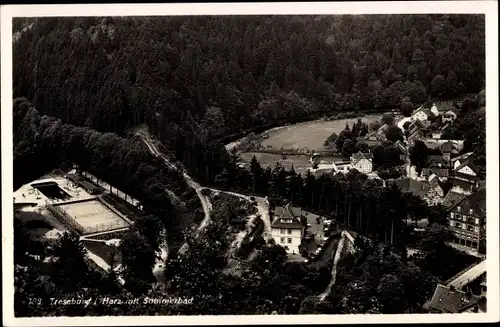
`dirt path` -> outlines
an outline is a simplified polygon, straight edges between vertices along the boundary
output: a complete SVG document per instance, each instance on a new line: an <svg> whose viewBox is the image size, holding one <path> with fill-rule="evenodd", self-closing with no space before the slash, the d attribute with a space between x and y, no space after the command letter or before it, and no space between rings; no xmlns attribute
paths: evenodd
<svg viewBox="0 0 500 327"><path fill-rule="evenodd" d="M330 281L324 292L319 295L319 300L322 301L330 294L332 286L335 284L336 278L337 269L338 261L340 260L341 256L343 250L346 237L344 233L342 233L342 235L337 247L334 258L334 260L331 273L332 276Z"/></svg>

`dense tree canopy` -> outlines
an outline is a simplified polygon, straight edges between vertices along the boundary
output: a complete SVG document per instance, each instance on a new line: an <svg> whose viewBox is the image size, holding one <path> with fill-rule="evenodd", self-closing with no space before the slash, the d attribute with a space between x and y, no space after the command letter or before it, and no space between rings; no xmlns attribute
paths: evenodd
<svg viewBox="0 0 500 327"><path fill-rule="evenodd" d="M251 126L274 124L326 112L370 110L424 102L429 94L435 97L452 97L461 92L477 92L484 86L484 17L477 15L358 15L354 16L298 16L294 17L272 16L124 17L104 17L15 19L14 32L31 23L14 44L14 96L26 96L41 113L61 118L66 123L90 127L100 131L121 133L144 122L201 181L211 181L223 169L213 168L220 160L220 151L206 146L206 141L237 133Z"/></svg>

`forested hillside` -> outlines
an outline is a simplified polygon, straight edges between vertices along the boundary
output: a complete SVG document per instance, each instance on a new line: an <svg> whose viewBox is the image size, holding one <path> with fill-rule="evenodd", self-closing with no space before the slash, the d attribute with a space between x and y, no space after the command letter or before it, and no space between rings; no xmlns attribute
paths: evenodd
<svg viewBox="0 0 500 327"><path fill-rule="evenodd" d="M64 18L22 19L14 22L14 32L24 30L14 40L14 96L26 96L41 113L57 117L65 122L102 131L123 134L132 127L145 123L201 182L211 182L220 171L224 160L221 146L207 147L207 142L254 127L277 124L300 118L344 111L375 110L387 107L399 107L403 98L416 106L430 97L434 99L452 98L464 93L477 93L485 85L484 17L467 15L360 15L356 16L256 16L150 17Z"/></svg>
<svg viewBox="0 0 500 327"><path fill-rule="evenodd" d="M157 224L161 224L169 232L168 242L174 247L183 241L182 229L193 225L195 209L201 206L195 192L186 183L181 173L167 169L163 163L151 155L142 141L137 138L122 138L112 133L101 133L87 127L79 127L64 123L59 119L40 114L25 98L14 99L13 117L14 127L13 131L14 147L13 151L14 169L14 189L57 168L67 168L75 164L78 168L92 173L142 202L146 212L153 217ZM172 199L171 193L176 195L176 199Z"/></svg>

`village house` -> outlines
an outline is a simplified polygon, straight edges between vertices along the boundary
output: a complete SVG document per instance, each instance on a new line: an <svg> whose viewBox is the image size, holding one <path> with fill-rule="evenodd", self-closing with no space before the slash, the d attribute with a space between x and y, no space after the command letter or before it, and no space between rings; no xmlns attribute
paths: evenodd
<svg viewBox="0 0 500 327"><path fill-rule="evenodd" d="M405 144L399 140L394 143L394 146L398 151L400 155L400 160L404 162L408 161L407 160L408 154L408 150Z"/></svg>
<svg viewBox="0 0 500 327"><path fill-rule="evenodd" d="M448 168L434 167L426 167L422 169L422 176L425 178L429 179L433 175L437 177L440 181L444 181L448 179L449 177L449 170Z"/></svg>
<svg viewBox="0 0 500 327"><path fill-rule="evenodd" d="M438 181L434 179L431 180L431 182L425 181L419 181L409 178L403 178L392 181L401 189L402 193L411 193L421 198L425 201L430 205L436 205L442 202L444 196L444 192Z"/></svg>
<svg viewBox="0 0 500 327"><path fill-rule="evenodd" d="M335 161L337 162L333 162L334 168L334 172L337 173L342 173L346 174L347 173L352 169L354 168L351 163L350 161Z"/></svg>
<svg viewBox="0 0 500 327"><path fill-rule="evenodd" d="M442 122L445 123L449 122L450 123L454 122L456 120L457 116L456 112L452 110L447 110L442 116Z"/></svg>
<svg viewBox="0 0 500 327"><path fill-rule="evenodd" d="M455 169L459 166L467 161L469 157L474 153L472 152L467 152L469 153L465 153L450 160L453 169Z"/></svg>
<svg viewBox="0 0 500 327"><path fill-rule="evenodd" d="M443 159L446 165L450 167L451 161L451 157L457 155L459 152L458 146L454 143L450 141L449 141L442 143L440 147L442 154Z"/></svg>
<svg viewBox="0 0 500 327"><path fill-rule="evenodd" d="M415 110L412 115L412 119L415 121L419 120L420 121L427 121L436 117L439 115L437 108L433 111L432 109L427 109L422 106ZM435 108L435 106L432 107Z"/></svg>
<svg viewBox="0 0 500 327"><path fill-rule="evenodd" d="M390 126L388 124L384 124L377 130L377 134L379 134L383 136L385 138L386 133Z"/></svg>
<svg viewBox="0 0 500 327"><path fill-rule="evenodd" d="M449 220L449 229L454 235L453 243L463 246L472 251L478 252L481 240L485 239L486 233L486 191L484 187L459 201L449 209L448 222Z"/></svg>
<svg viewBox="0 0 500 327"><path fill-rule="evenodd" d="M457 165L457 161L454 161L453 164L455 166L451 172L450 176L452 183L452 189L458 192L465 194L470 194L479 189L482 181L479 175L479 168L471 162L471 158L469 156L467 160L462 160L461 164Z"/></svg>
<svg viewBox="0 0 500 327"><path fill-rule="evenodd" d="M373 168L373 164L372 162L373 156L370 152L365 154L360 151L351 156L350 160L352 165L354 169L356 169L360 172L366 174L372 172Z"/></svg>
<svg viewBox="0 0 500 327"><path fill-rule="evenodd" d="M358 142L362 141L364 142L371 148L377 145L381 145L386 139L385 134L380 134L376 132L372 132L363 137L357 137L356 140Z"/></svg>
<svg viewBox="0 0 500 327"><path fill-rule="evenodd" d="M427 124L422 122L421 120L416 120L412 122L408 128L407 140L409 144L413 144L414 141L418 139L423 139L425 136L427 132Z"/></svg>
<svg viewBox="0 0 500 327"><path fill-rule="evenodd" d="M467 195L459 192L457 192L451 189L448 192L443 200L443 201L442 205L448 210L449 210L458 203L464 199Z"/></svg>
<svg viewBox="0 0 500 327"><path fill-rule="evenodd" d="M449 287L444 285L438 284L431 300L427 307L431 313L445 313L482 312L480 313L486 312L486 297L481 295L475 295L470 292L466 292Z"/></svg>
<svg viewBox="0 0 500 327"><path fill-rule="evenodd" d="M299 254L299 247L302 241L305 229L300 220L301 215L302 217L301 209L292 207L289 203L283 207L277 206L274 211L274 219L271 225L271 234L277 245L282 245L289 254Z"/></svg>

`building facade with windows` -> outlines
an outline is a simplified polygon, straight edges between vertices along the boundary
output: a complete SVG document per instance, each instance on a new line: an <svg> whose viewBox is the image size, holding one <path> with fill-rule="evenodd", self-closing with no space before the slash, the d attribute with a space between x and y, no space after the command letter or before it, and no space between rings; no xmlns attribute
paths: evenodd
<svg viewBox="0 0 500 327"><path fill-rule="evenodd" d="M302 241L304 234L305 226L302 225L298 216L297 218L296 208L292 208L289 203L284 207L275 207L274 219L271 225L271 233L273 238L277 244L285 248L288 253L295 254L299 254L299 247Z"/></svg>
<svg viewBox="0 0 500 327"><path fill-rule="evenodd" d="M449 229L450 229L454 236L453 243L463 246L472 251L478 252L481 240L485 239L486 233L486 191L484 188L465 197L450 208L448 216Z"/></svg>

